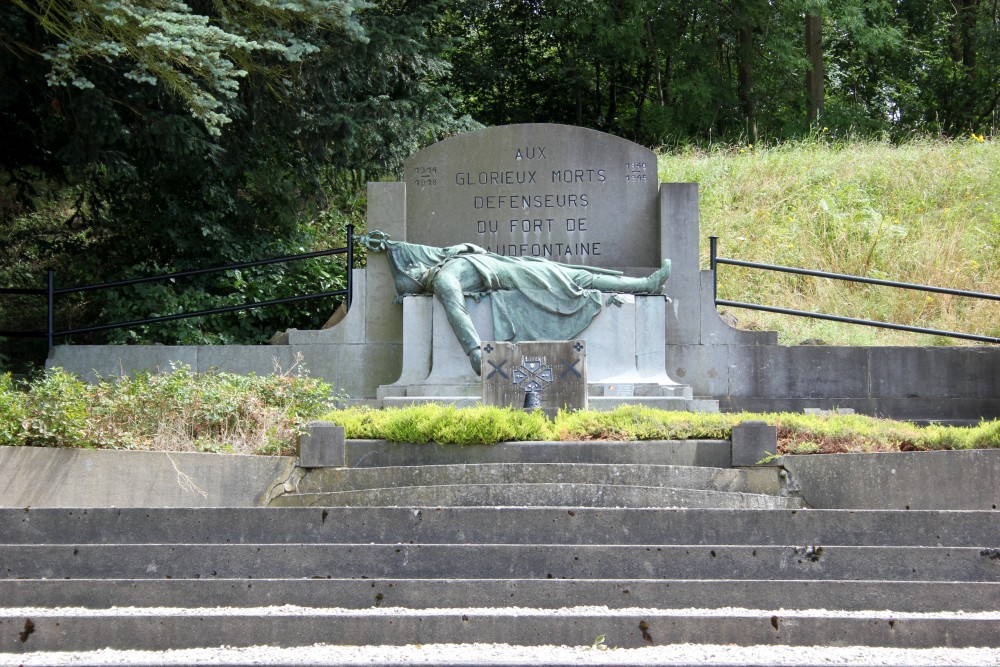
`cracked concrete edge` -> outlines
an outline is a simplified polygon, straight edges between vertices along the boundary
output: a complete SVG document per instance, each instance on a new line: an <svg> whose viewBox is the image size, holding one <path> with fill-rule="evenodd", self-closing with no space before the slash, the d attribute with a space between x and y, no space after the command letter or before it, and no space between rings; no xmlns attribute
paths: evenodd
<svg viewBox="0 0 1000 667"><path fill-rule="evenodd" d="M288 458L284 463L283 467L277 476L269 485L258 501L257 506L262 507L267 507L277 498L287 493L297 492L301 481L305 474L305 470L299 466L297 458Z"/></svg>

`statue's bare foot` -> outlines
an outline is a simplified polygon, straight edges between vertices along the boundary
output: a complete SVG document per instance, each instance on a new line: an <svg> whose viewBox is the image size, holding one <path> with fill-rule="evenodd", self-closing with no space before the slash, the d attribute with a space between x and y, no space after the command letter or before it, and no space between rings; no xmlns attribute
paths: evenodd
<svg viewBox="0 0 1000 667"><path fill-rule="evenodd" d="M481 375L481 349L477 347L470 350L469 355L470 361L473 369L477 375Z"/></svg>
<svg viewBox="0 0 1000 667"><path fill-rule="evenodd" d="M664 259L661 268L647 278L647 292L655 294L661 293L663 286L666 282L669 276L671 268L671 261L668 259Z"/></svg>

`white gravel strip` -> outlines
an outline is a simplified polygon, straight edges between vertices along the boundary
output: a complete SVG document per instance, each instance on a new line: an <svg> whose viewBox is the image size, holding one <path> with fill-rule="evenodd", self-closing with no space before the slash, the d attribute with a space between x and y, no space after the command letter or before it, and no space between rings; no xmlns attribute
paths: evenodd
<svg viewBox="0 0 1000 667"><path fill-rule="evenodd" d="M245 608L215 607L178 608L172 607L118 607L95 609L76 607L32 607L0 608L0 618L46 618L67 616L96 618L129 616L138 617L222 617L229 616L252 617L294 616L367 617L436 617L462 615L501 617L584 617L598 615L611 618L640 616L657 617L734 617L747 618L775 615L790 619L801 618L858 618L888 620L927 619L1000 620L1000 611L956 611L906 612L886 610L767 609L753 609L738 607L669 609L638 607L612 608L604 606L578 606L553 609L545 608L504 607L443 608L375 607L365 608L311 607L285 605Z"/></svg>
<svg viewBox="0 0 1000 667"><path fill-rule="evenodd" d="M423 645L361 647L318 645L290 648L260 647L170 650L166 651L125 651L111 650L13 654L0 652L0 666L23 667L82 665L307 665L510 665L541 666L554 664L595 665L734 665L770 665L778 667L795 665L935 667L942 666L983 667L1000 665L1000 649L903 649L860 647L737 646L680 644L632 649L608 649L600 647L516 646L505 644L437 644Z"/></svg>

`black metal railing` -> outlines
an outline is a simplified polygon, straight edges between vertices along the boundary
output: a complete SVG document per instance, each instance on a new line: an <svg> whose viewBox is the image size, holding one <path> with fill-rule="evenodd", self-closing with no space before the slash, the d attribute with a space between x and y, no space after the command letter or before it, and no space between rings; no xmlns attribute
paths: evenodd
<svg viewBox="0 0 1000 667"><path fill-rule="evenodd" d="M717 265L721 264L770 271L780 272L911 290L987 300L1000 301L999 295L893 281L827 272L759 263L718 257L718 236L710 238L710 266L713 276L713 298L716 306L725 306L860 325L910 332L935 335L995 344L1000 344L1000 338L869 320L784 308L739 302L718 299Z"/></svg>
<svg viewBox="0 0 1000 667"><path fill-rule="evenodd" d="M44 296L47 302L46 331L0 331L0 336L14 338L46 338L50 351L56 337L98 332L190 318L253 309L281 304L343 295L349 311L352 299L352 279L354 232L354 225L347 225L347 243L345 247L213 267L82 286L55 288L55 271L47 270L47 286L43 288L0 288L0 295L15 295ZM253 302L204 310L152 317L128 321L59 330L55 330L55 298L61 295L122 287L132 285L235 270L278 263L298 261L346 253L347 272L345 289L328 291L257 302Z"/></svg>

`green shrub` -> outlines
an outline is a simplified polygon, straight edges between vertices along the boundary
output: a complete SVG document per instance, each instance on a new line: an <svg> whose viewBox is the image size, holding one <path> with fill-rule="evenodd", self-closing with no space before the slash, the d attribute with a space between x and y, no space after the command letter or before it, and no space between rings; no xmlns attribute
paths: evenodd
<svg viewBox="0 0 1000 667"><path fill-rule="evenodd" d="M732 414L664 411L644 406L621 406L610 412L592 412L588 411L562 412L558 415L555 427L561 440L588 440L592 439L615 440L721 439L729 439L733 426L739 423L744 417Z"/></svg>
<svg viewBox="0 0 1000 667"><path fill-rule="evenodd" d="M332 410L339 399L331 385L303 374L241 375L217 372L195 374L186 366L176 366L171 373L146 373L88 384L57 368L29 382L15 383L9 374L0 375L0 445L120 448L270 454L291 454L306 423L318 417L343 426L350 439L383 439L398 442L470 445L520 441L729 439L734 426L745 420L763 420L778 427L778 453L789 454L983 448L1000 448L1000 421L985 422L970 428L935 425L920 427L913 424L857 415L831 415L670 412L642 406L624 406L608 412L560 411L552 422L540 411L484 406L460 409L452 405L428 404L381 410L359 407Z"/></svg>
<svg viewBox="0 0 1000 667"><path fill-rule="evenodd" d="M0 446L5 446L21 444L22 425L27 415L25 404L26 398L23 393L17 390L10 373L0 374Z"/></svg>
<svg viewBox="0 0 1000 667"><path fill-rule="evenodd" d="M98 444L95 434L95 425L90 413L93 395L89 386L57 367L29 385L26 400L26 413L22 422L22 437L25 444L43 446L93 447Z"/></svg>
<svg viewBox="0 0 1000 667"><path fill-rule="evenodd" d="M515 441L548 440L553 437L552 424L541 411L527 412L518 409L483 406L472 408L457 408L452 405L424 404L396 409L374 410L366 408L352 408L329 413L322 418L345 427L345 436L354 439L385 439L397 442L422 443L438 443L468 445Z"/></svg>
<svg viewBox="0 0 1000 667"><path fill-rule="evenodd" d="M730 439L733 426L748 420L762 420L777 427L780 454L900 451L928 449L1000 448L1000 421L984 422L976 427L966 428L933 425L922 427L909 423L858 415L811 415L791 413L700 413L664 411L643 406L623 406L608 412L584 411L560 411L552 423L539 411L528 413L512 408L465 408L428 404L395 409L348 408L325 414L323 419L344 426L346 437L353 439L384 439L397 442L456 444L486 444L495 442L556 439L565 441L582 440L655 440Z"/></svg>
<svg viewBox="0 0 1000 667"><path fill-rule="evenodd" d="M88 384L58 368L19 388L6 376L0 384L0 436L2 444L73 447L96 447L279 454L293 452L296 439L307 421L330 409L338 398L330 384L302 375L245 376L226 373L195 374L186 366L176 366L171 373L146 373Z"/></svg>

